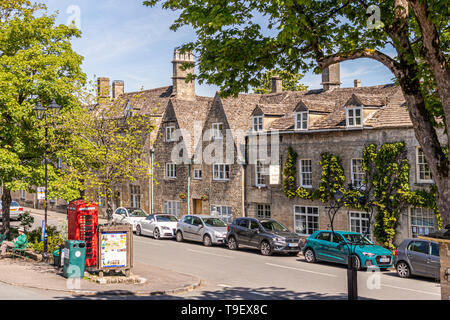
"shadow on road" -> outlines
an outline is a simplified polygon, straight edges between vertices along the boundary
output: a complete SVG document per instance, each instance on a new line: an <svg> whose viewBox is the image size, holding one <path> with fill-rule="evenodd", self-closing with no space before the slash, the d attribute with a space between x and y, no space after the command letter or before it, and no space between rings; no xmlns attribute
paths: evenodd
<svg viewBox="0 0 450 320"><path fill-rule="evenodd" d="M207 290L195 292L190 292L188 297L173 295L136 295L127 291L104 291L99 294L93 295L81 295L70 297L59 297L59 299L68 300L347 300L347 294L324 294L312 292L297 292L275 287L248 288L240 287L224 288L223 290L211 291ZM372 300L362 297L360 297L361 300Z"/></svg>

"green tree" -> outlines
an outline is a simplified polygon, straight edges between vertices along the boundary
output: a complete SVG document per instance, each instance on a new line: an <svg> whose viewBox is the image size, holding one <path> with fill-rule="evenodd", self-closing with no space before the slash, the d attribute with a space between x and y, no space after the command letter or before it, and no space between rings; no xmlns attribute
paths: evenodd
<svg viewBox="0 0 450 320"><path fill-rule="evenodd" d="M272 92L272 77L277 76L282 79L282 87L283 91L300 91L307 90L307 86L300 83L301 78L303 78L303 74L295 74L287 71L281 70L269 70L260 76L260 81L259 85L252 90L256 93L263 94L267 94Z"/></svg>
<svg viewBox="0 0 450 320"><path fill-rule="evenodd" d="M450 40L448 2L439 0L409 0L368 1L330 0L324 1L290 0L244 1L150 0L143 3L148 6L154 6L161 1L164 9L179 10L180 14L171 27L175 31L186 25L194 27L198 39L182 46L182 50L192 50L198 53L198 81L221 86L223 95L236 94L243 91L247 92L249 87L257 87L262 70L282 69L297 73L315 68L316 73L335 63L362 58L368 58L380 62L393 73L404 94L417 139L423 149L437 187L437 201L444 224L450 224L450 169L447 149L450 138L450 88L449 46ZM438 138L438 129L443 127L447 140L443 148Z"/></svg>
<svg viewBox="0 0 450 320"><path fill-rule="evenodd" d="M62 25L55 25L56 15L48 15L45 6L22 0L8 0L0 2L0 179L2 186L3 228L9 237L10 231L9 208L11 201L11 192L20 189L32 190L34 186L43 185L44 171L43 167L44 147L44 126L38 122L33 112L33 108L38 101L47 106L54 98L63 108L63 116L78 106L75 94L84 83L85 77L81 70L82 57L72 50L70 39L81 36L79 30ZM55 127L49 127L50 140L57 132L62 118L55 118ZM48 157L52 164L57 160L54 152L57 148L50 148ZM55 172L50 165L51 176Z"/></svg>
<svg viewBox="0 0 450 320"><path fill-rule="evenodd" d="M80 195L91 201L97 201L99 196L105 199L107 211L111 213L112 205L117 187L126 182L136 181L140 179L148 179L150 166L148 150L151 144L150 134L155 129L152 114L141 114L136 110L146 99L138 94L130 98L119 97L113 101L105 100L97 102L97 96L88 85L79 98L83 105L80 109L76 109L66 118L65 123L66 134L58 136L60 140L55 142L56 145L71 145L69 149L60 151L59 155L64 159L65 173L60 176L68 181L72 181L73 185L78 185Z"/></svg>

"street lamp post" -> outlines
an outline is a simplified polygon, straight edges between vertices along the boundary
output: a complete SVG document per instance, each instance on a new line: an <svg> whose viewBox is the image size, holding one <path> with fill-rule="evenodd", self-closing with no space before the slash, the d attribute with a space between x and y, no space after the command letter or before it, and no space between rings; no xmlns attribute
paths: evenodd
<svg viewBox="0 0 450 320"><path fill-rule="evenodd" d="M350 204L354 203L355 204L357 203L365 208L369 207L371 211L370 215L367 208L366 211L369 215L369 229L371 224L373 212L373 204L370 202L368 202L368 197L365 195L357 198L353 197L346 197L342 191L338 190L334 195L334 201L327 207L328 211L328 215L330 220L330 225L332 230L333 238L337 236L334 231L334 220L337 213L345 204L346 202ZM350 240L348 244L348 242L342 239L348 250L349 254L348 258L347 271L348 296L348 300L358 300L357 275L356 261L357 257L355 253L355 248L357 243L353 244ZM351 190L355 190L353 186L350 183L349 188ZM363 189L357 190L362 191Z"/></svg>
<svg viewBox="0 0 450 320"><path fill-rule="evenodd" d="M48 167L47 152L48 136L47 115L46 111L50 111L52 115L58 113L61 108L54 99L49 106L43 107L39 101L33 109L38 120L45 118L45 140L44 155L45 177L45 189L44 210L45 214L44 215L44 227L42 231L44 236L44 241L43 256L44 260L47 260L48 255L47 254L48 249L47 232L46 233L47 225L47 212L48 200L47 196L48 182L48 172L47 165Z"/></svg>

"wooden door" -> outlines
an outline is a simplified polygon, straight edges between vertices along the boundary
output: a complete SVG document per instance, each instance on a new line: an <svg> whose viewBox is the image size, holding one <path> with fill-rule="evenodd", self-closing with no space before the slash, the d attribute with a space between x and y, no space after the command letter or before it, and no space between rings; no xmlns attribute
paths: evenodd
<svg viewBox="0 0 450 320"><path fill-rule="evenodd" d="M193 202L194 214L202 214L202 200L200 199L193 199Z"/></svg>

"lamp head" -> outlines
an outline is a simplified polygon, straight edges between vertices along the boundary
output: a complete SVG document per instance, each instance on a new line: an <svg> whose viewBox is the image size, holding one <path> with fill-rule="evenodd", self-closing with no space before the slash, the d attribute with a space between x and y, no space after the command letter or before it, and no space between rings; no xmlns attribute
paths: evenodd
<svg viewBox="0 0 450 320"><path fill-rule="evenodd" d="M38 102L33 109L33 110L35 114L37 119L42 120L44 116L46 109L47 108L42 107L42 106L39 100Z"/></svg>

